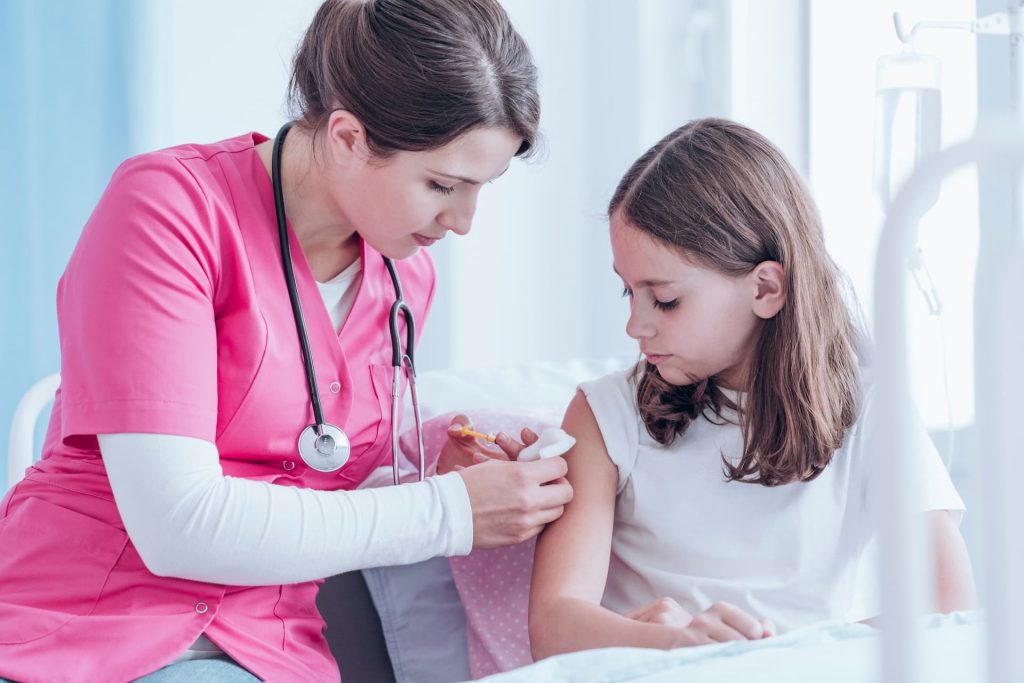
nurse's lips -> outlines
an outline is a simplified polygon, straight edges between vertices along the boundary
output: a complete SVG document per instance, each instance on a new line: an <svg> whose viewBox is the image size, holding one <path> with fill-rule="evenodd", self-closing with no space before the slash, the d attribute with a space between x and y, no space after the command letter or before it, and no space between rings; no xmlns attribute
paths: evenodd
<svg viewBox="0 0 1024 683"><path fill-rule="evenodd" d="M429 237L418 233L414 233L413 236L415 240L420 246L424 247L428 247L439 241L442 237Z"/></svg>
<svg viewBox="0 0 1024 683"><path fill-rule="evenodd" d="M664 355L647 353L645 352L644 354L648 362L654 365L656 365L662 361L669 357L669 355Z"/></svg>

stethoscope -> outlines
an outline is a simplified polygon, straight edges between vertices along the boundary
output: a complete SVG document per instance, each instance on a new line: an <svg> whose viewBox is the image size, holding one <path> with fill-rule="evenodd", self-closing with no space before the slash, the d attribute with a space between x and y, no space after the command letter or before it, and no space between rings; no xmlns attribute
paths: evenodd
<svg viewBox="0 0 1024 683"><path fill-rule="evenodd" d="M282 255L282 262L298 336L300 342L314 419L314 423L301 431L298 441L298 451L304 463L321 472L331 472L339 469L349 460L352 445L342 429L324 420L315 374L315 369L291 261L281 180L280 159L283 142L293 123L283 125L274 140L272 156L272 180L277 223ZM389 328L392 351L393 383L392 388L392 459L394 484L399 484L399 444L398 433L400 401L400 378L404 367L408 367L408 377L416 428L419 463L419 480L424 480L425 462L421 420L415 384L414 347L415 336L413 315L405 300L396 267L390 258L382 256L392 281L395 293L395 300L390 310ZM406 328L406 345L403 353L398 324L399 313L404 317Z"/></svg>

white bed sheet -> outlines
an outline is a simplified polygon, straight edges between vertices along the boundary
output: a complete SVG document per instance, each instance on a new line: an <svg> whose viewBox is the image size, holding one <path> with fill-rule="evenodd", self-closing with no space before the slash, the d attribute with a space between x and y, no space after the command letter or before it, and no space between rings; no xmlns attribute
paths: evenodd
<svg viewBox="0 0 1024 683"><path fill-rule="evenodd" d="M767 682L790 683L876 683L879 679L880 634L876 629L860 624L825 623L761 641L748 641L666 651L630 648L608 648L557 656L522 668L481 679L490 683L531 683L536 681L574 683L606 683L632 681L663 683L682 681L689 683ZM984 623L980 612L965 612L929 617L922 644L921 680L930 683L980 683L983 679L985 647Z"/></svg>

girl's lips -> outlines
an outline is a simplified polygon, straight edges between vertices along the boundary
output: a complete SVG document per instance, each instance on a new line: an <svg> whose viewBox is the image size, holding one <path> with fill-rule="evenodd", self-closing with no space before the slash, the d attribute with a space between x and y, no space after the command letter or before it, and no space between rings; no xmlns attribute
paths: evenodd
<svg viewBox="0 0 1024 683"><path fill-rule="evenodd" d="M433 238L422 235L416 232L413 236L415 240L420 246L424 247L428 247L432 245L440 240L440 238Z"/></svg>
<svg viewBox="0 0 1024 683"><path fill-rule="evenodd" d="M654 354L645 353L644 355L649 363L656 365L670 356L664 355Z"/></svg>

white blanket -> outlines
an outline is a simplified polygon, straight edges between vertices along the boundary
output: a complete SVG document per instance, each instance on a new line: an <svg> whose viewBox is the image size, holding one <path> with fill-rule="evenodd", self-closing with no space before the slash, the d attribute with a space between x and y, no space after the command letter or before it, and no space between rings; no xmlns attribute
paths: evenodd
<svg viewBox="0 0 1024 683"><path fill-rule="evenodd" d="M481 679L490 683L524 683L537 681L575 683L607 683L625 681L707 683L744 682L751 681L789 683L875 683L879 680L881 639L877 630L861 624L826 623L790 632L783 636L757 641L746 641L665 651L629 648L612 648L586 651L553 657L519 669ZM984 625L981 612L929 617L922 642L921 680L930 683L981 683L985 650Z"/></svg>

